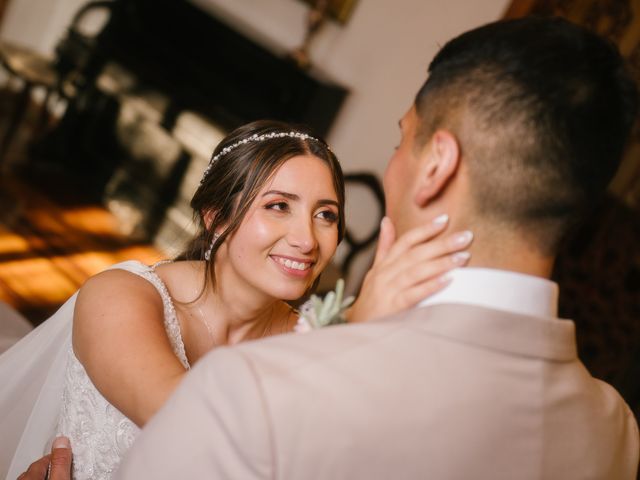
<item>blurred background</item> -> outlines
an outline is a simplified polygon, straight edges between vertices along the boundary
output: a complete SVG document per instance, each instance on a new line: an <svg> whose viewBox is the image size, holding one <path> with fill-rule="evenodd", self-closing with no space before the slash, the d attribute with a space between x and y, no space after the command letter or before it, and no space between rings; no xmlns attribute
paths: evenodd
<svg viewBox="0 0 640 480"><path fill-rule="evenodd" d="M397 124L424 80L429 61L444 42L465 30L496 19L530 14L561 15L595 30L616 42L640 79L640 0L446 0L311 0L0 0L0 297L4 310L0 322L13 325L17 336L45 319L91 275L120 260L135 259L150 263L177 254L195 229L188 204L215 145L232 128L257 118L274 118L310 125L327 139L347 173L347 236L330 271L324 276L322 288L332 288L337 278L346 277L349 292L356 292L371 259L380 218L384 211L380 180L387 161L399 140ZM576 320L580 355L593 374L614 384L637 411L640 395L640 141L637 127L626 158L606 200L594 205L594 213L568 240L553 274L561 286L561 315Z"/></svg>

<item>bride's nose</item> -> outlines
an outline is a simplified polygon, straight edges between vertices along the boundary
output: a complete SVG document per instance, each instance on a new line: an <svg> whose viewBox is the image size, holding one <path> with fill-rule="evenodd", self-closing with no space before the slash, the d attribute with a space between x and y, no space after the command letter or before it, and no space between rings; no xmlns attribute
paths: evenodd
<svg viewBox="0 0 640 480"><path fill-rule="evenodd" d="M312 252L317 248L318 244L312 219L306 219L300 218L292 222L291 222L287 238L287 240L290 245L297 248L304 253Z"/></svg>

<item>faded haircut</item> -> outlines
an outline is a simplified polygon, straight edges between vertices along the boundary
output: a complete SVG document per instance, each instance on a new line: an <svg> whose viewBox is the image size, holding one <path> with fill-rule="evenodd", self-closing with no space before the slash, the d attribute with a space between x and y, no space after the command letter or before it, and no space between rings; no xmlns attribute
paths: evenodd
<svg viewBox="0 0 640 480"><path fill-rule="evenodd" d="M623 59L612 44L586 29L559 18L528 17L523 19L495 22L465 33L447 43L429 65L429 77L416 96L415 104L420 123L417 133L417 144L424 144L438 128L450 129L458 138L471 180L473 215L502 228L516 228L526 232L540 250L554 255L561 239L572 224L604 191L617 169L636 114L637 96L635 84L625 68Z"/></svg>

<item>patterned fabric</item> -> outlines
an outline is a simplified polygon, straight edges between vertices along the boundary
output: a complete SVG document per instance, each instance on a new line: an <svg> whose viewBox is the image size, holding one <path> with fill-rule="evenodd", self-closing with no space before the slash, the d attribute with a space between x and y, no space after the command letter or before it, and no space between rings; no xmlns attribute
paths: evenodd
<svg viewBox="0 0 640 480"><path fill-rule="evenodd" d="M58 432L69 437L74 451L73 478L77 480L99 480L108 479L118 466L123 455L131 446L139 431L138 427L105 399L98 391L70 347L68 353L68 362L65 378L62 407L58 424ZM166 331L174 351L184 368L189 370L189 366L174 306L166 287L150 266L141 272L134 272L152 283L162 297L164 308L164 322Z"/></svg>

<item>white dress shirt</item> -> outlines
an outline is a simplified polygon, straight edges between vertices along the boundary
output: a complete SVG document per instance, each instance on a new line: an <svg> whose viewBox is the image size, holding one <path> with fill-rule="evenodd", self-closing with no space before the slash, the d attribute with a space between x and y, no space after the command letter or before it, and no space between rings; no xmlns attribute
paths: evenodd
<svg viewBox="0 0 640 480"><path fill-rule="evenodd" d="M455 269L448 273L452 278L450 284L438 292L419 303L418 307L440 304L462 304L480 306L524 315L544 317L557 317L558 287L556 283L544 278L503 270L470 267Z"/></svg>

